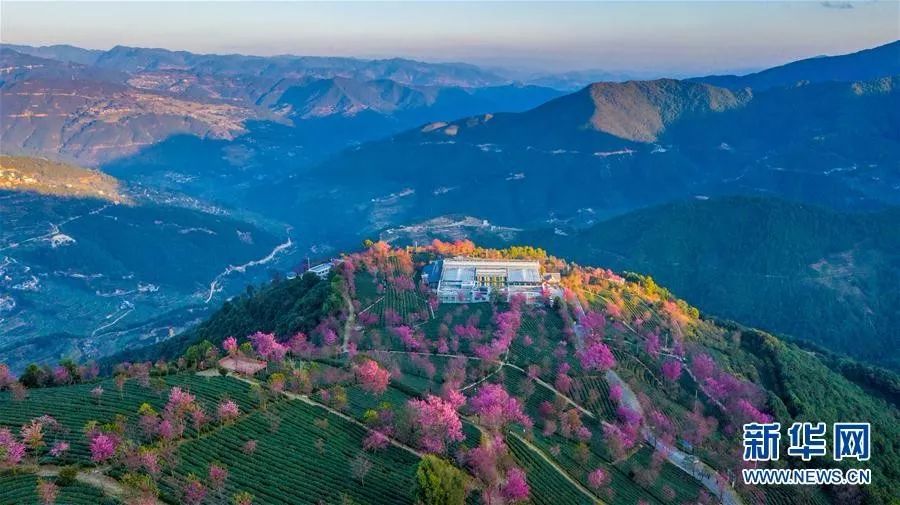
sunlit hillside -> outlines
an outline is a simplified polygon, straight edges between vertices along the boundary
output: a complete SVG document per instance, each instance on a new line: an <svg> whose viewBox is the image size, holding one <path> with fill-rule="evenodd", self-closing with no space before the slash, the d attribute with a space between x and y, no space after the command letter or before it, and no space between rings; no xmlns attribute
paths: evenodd
<svg viewBox="0 0 900 505"><path fill-rule="evenodd" d="M274 282L232 300L199 327L159 346L118 357L110 378L97 379L98 368L66 362L54 368L29 367L20 377L0 376L0 443L8 470L0 482L13 492L0 503L39 503L39 494L50 489L85 504L101 493L109 503L415 503L709 503L750 504L889 503L898 490L898 412L883 384L855 384L814 355L756 330L709 320L648 278L570 264L529 246L487 251L466 242L438 243L414 249L393 249L379 242L362 252L342 256L323 280L311 275ZM744 422L810 420L830 422L862 418L872 421L874 484L868 488L746 487L740 481L740 427ZM495 291L482 303L441 303L421 270L435 259L456 256L537 260L546 278L533 301ZM804 465L800 459L784 459L774 465Z"/></svg>

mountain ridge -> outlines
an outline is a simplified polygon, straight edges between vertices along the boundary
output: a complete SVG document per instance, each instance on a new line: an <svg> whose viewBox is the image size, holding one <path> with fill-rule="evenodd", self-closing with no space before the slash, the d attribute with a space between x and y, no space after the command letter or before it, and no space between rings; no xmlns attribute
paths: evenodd
<svg viewBox="0 0 900 505"><path fill-rule="evenodd" d="M705 311L853 355L858 359L898 369L900 362L882 353L882 349L900 346L900 336L891 325L900 302L891 286L900 281L900 236L895 225L900 219L900 206L875 212L845 213L810 205L767 198L730 197L679 202L640 210L561 235L551 230L520 233L516 238L583 263L601 263L616 269L640 272L652 277Z"/></svg>
<svg viewBox="0 0 900 505"><path fill-rule="evenodd" d="M757 72L740 76L732 75L715 75L693 78L692 80L730 88L740 88L749 87L759 91L776 87L789 86L802 81L813 83L827 81L853 81L870 80L889 75L900 75L900 39L889 43L847 54L822 56L799 60Z"/></svg>

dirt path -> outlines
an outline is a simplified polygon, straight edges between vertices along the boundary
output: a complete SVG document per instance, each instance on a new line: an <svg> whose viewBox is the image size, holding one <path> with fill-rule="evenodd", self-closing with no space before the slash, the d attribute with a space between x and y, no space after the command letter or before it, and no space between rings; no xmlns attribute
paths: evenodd
<svg viewBox="0 0 900 505"><path fill-rule="evenodd" d="M531 451L537 454L546 462L550 465L568 481L593 502L597 504L604 504L604 502L597 497L589 490L565 471L557 462L548 456L539 448L517 433L510 431L509 434L517 439L527 446Z"/></svg>
<svg viewBox="0 0 900 505"><path fill-rule="evenodd" d="M106 495L114 497L124 501L130 498L135 494L129 489L113 478L105 474L109 467L105 466L102 467L80 469L74 480L102 490ZM39 476L43 477L58 476L60 471L60 467L52 465L46 465L38 468L35 473ZM148 502L157 505L166 505L166 503L155 497L150 497Z"/></svg>
<svg viewBox="0 0 900 505"><path fill-rule="evenodd" d="M343 292L343 296L348 313L344 326L343 331L342 353L347 353L348 351L350 336L356 324L356 315L351 298L347 292Z"/></svg>
<svg viewBox="0 0 900 505"><path fill-rule="evenodd" d="M290 399L300 401L313 406L319 407L340 418L362 428L368 433L373 433L377 431L372 429L359 421L337 410L313 400L309 396L283 391L281 394ZM423 453L391 437L386 437L391 445L406 451L420 458L424 457ZM241 381L252 385L263 386L259 381L245 377L229 374L228 376Z"/></svg>

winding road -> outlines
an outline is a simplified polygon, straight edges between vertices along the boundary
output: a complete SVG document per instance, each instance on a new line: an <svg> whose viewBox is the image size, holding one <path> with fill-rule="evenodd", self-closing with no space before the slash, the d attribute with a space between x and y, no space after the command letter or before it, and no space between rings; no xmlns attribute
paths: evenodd
<svg viewBox="0 0 900 505"><path fill-rule="evenodd" d="M731 485L727 484L728 480L723 477L712 467L674 447L662 442L648 427L644 426L641 431L642 436L647 443L664 454L668 461L689 475L717 496L726 505L743 505L743 501ZM622 402L629 408L643 415L643 409L634 392L627 382L622 379L614 370L608 370L604 375L610 385L616 384L620 386L622 391ZM580 301L576 297L575 302L577 317L574 330L578 340L579 347L583 346L584 330L580 322L585 313ZM628 328L636 334L635 330Z"/></svg>

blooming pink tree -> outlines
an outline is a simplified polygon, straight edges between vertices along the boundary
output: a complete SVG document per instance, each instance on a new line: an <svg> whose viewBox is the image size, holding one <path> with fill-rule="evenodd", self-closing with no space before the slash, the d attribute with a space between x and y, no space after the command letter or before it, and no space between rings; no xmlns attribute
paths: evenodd
<svg viewBox="0 0 900 505"><path fill-rule="evenodd" d="M620 403L622 399L623 390L620 384L612 384L609 389L609 396L610 400L616 403Z"/></svg>
<svg viewBox="0 0 900 505"><path fill-rule="evenodd" d="M605 344L597 340L588 345L577 353L581 366L586 370L590 370L603 371L611 369L615 364L615 360L611 351Z"/></svg>
<svg viewBox="0 0 900 505"><path fill-rule="evenodd" d="M596 490L600 488L606 484L607 480L607 475L605 471L601 468L597 468L588 474L588 482L591 487Z"/></svg>
<svg viewBox="0 0 900 505"><path fill-rule="evenodd" d="M591 337L600 338L604 336L605 332L606 318L602 313L590 310L584 313L584 315L578 320L587 335Z"/></svg>
<svg viewBox="0 0 900 505"><path fill-rule="evenodd" d="M693 356L691 364L691 369L698 380L704 380L714 374L717 369L716 364L710 356L704 353L701 353Z"/></svg>
<svg viewBox="0 0 900 505"><path fill-rule="evenodd" d="M230 336L223 340L222 344L223 350L225 350L228 355L233 357L238 353L238 347L237 340L234 336Z"/></svg>
<svg viewBox="0 0 900 505"><path fill-rule="evenodd" d="M26 452L26 445L18 441L11 431L6 428L0 428L0 455L2 466L14 466L21 462Z"/></svg>
<svg viewBox="0 0 900 505"><path fill-rule="evenodd" d="M648 334L645 343L645 351L653 357L657 357L661 348L660 345L659 335L655 332L653 332Z"/></svg>
<svg viewBox="0 0 900 505"><path fill-rule="evenodd" d="M140 465L152 476L157 476L161 471L159 459L157 452L150 450L145 450L140 453Z"/></svg>
<svg viewBox="0 0 900 505"><path fill-rule="evenodd" d="M492 430L500 430L510 423L515 422L531 428L533 422L523 411L521 403L518 399L511 397L505 389L499 384L485 384L479 388L477 393L468 400L468 407L476 414L483 425Z"/></svg>
<svg viewBox="0 0 900 505"><path fill-rule="evenodd" d="M291 353L297 356L308 357L312 355L315 350L315 345L311 342L309 340L306 334L302 332L296 332L288 341L287 345Z"/></svg>
<svg viewBox="0 0 900 505"><path fill-rule="evenodd" d="M239 406L231 399L222 401L218 406L217 413L220 422L227 423L234 421L240 414Z"/></svg>
<svg viewBox="0 0 900 505"><path fill-rule="evenodd" d="M676 382L679 378L681 374L682 369L681 362L673 359L665 361L662 365L661 368L662 373L666 380L670 382Z"/></svg>
<svg viewBox="0 0 900 505"><path fill-rule="evenodd" d="M558 368L556 377L554 383L555 388L565 394L569 392L573 383L573 379L567 374L571 367L568 363L562 363Z"/></svg>
<svg viewBox="0 0 900 505"><path fill-rule="evenodd" d="M37 492L41 500L42 505L53 505L56 501L59 491L58 487L55 483L41 479L39 479L37 485Z"/></svg>
<svg viewBox="0 0 900 505"><path fill-rule="evenodd" d="M428 452L443 453L448 442L455 442L463 440L462 424L458 414L452 403L434 395L427 395L424 400L412 399L408 401L407 405L410 411L412 424L418 433L420 446Z"/></svg>
<svg viewBox="0 0 900 505"><path fill-rule="evenodd" d="M383 433L379 431L371 431L368 436L363 439L363 449L367 451L375 451L384 449L389 445L390 441L388 437Z"/></svg>
<svg viewBox="0 0 900 505"><path fill-rule="evenodd" d="M453 328L453 332L456 337L466 340L476 340L480 338L482 334L480 329L478 329L474 322L468 322L465 326L457 324Z"/></svg>
<svg viewBox="0 0 900 505"><path fill-rule="evenodd" d="M286 346L277 341L272 333L257 332L249 337L256 353L263 359L277 362L283 360L288 350Z"/></svg>
<svg viewBox="0 0 900 505"><path fill-rule="evenodd" d="M746 399L739 399L734 404L734 406L729 408L733 418L735 425L739 426L748 423L768 423L772 422L772 417L756 408L751 402Z"/></svg>
<svg viewBox="0 0 900 505"><path fill-rule="evenodd" d="M614 424L606 424L603 429L606 442L609 449L614 458L618 459L624 456L628 450L636 444L636 436L630 430L621 428Z"/></svg>
<svg viewBox="0 0 900 505"><path fill-rule="evenodd" d="M118 438L111 434L101 433L96 433L90 441L91 460L96 463L103 462L115 455L119 442Z"/></svg>
<svg viewBox="0 0 900 505"><path fill-rule="evenodd" d="M225 482L228 476L228 471L225 467L211 462L208 472L210 486L216 490L220 490L224 488Z"/></svg>
<svg viewBox="0 0 900 505"><path fill-rule="evenodd" d="M377 395L381 395L387 389L390 379L390 372L384 368L380 367L376 361L367 358L363 363L355 367L355 374L363 389Z"/></svg>
<svg viewBox="0 0 900 505"><path fill-rule="evenodd" d="M620 405L617 409L617 416L625 425L630 426L639 426L641 422L642 418L640 413L633 409L629 407L624 405Z"/></svg>
<svg viewBox="0 0 900 505"><path fill-rule="evenodd" d="M56 441L48 453L53 457L57 458L61 458L67 454L70 448L70 443L63 441Z"/></svg>
<svg viewBox="0 0 900 505"><path fill-rule="evenodd" d="M506 481L501 489L501 495L507 500L511 502L518 502L527 500L530 492L530 489L527 483L525 471L517 467L513 467L507 472Z"/></svg>
<svg viewBox="0 0 900 505"><path fill-rule="evenodd" d="M512 306L511 310L497 314L494 319L495 325L494 338L486 345L480 345L475 348L475 354L482 359L495 361L499 359L501 355L507 351L519 329L521 325L520 301L516 301Z"/></svg>
<svg viewBox="0 0 900 505"><path fill-rule="evenodd" d="M392 332L401 340L407 350L418 350L422 348L424 344L420 338L415 333L413 329L408 326L403 325L392 328Z"/></svg>
<svg viewBox="0 0 900 505"><path fill-rule="evenodd" d="M197 407L196 403L196 397L192 394L184 390L177 386L174 386L169 393L169 398L164 411L173 415L182 415L189 412Z"/></svg>
<svg viewBox="0 0 900 505"><path fill-rule="evenodd" d="M6 364L0 363L0 390L6 389L16 381L16 379Z"/></svg>
<svg viewBox="0 0 900 505"><path fill-rule="evenodd" d="M186 482L183 488L182 503L189 505L200 505L206 497L207 491L201 482L194 477Z"/></svg>
<svg viewBox="0 0 900 505"><path fill-rule="evenodd" d="M20 431L21 439L32 451L36 452L46 445L44 441L44 433L43 428L44 426L40 419L33 419L22 426Z"/></svg>

